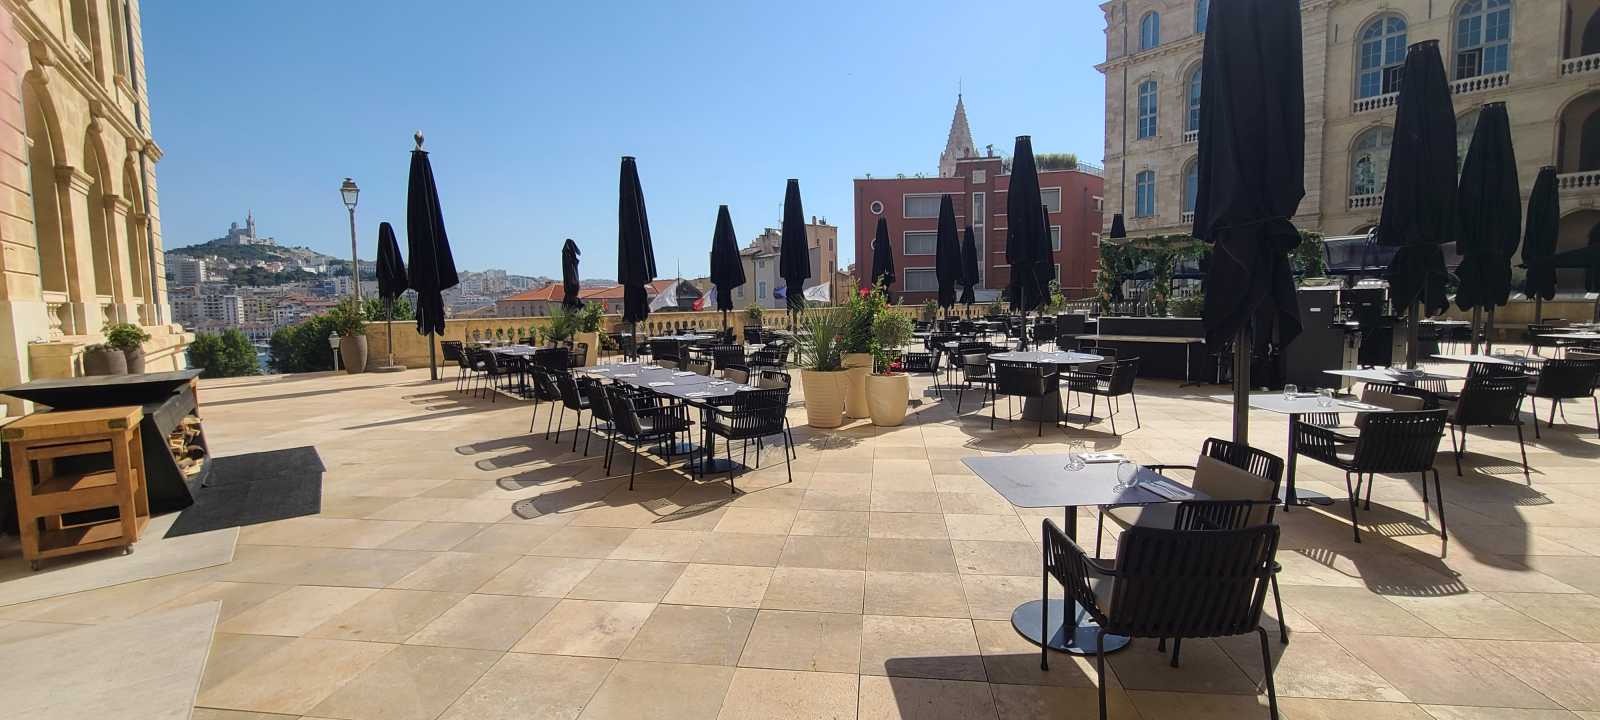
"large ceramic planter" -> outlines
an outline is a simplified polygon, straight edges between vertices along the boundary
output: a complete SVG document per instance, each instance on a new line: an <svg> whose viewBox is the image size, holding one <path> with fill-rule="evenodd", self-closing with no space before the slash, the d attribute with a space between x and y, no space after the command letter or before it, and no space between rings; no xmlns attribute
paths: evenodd
<svg viewBox="0 0 1600 720"><path fill-rule="evenodd" d="M145 354L142 347L123 351L125 358L126 366L128 374L141 374L145 372Z"/></svg>
<svg viewBox="0 0 1600 720"><path fill-rule="evenodd" d="M901 425L906 415L910 397L909 375L902 373L893 375L869 375L866 379L866 391L871 420L874 425L889 427Z"/></svg>
<svg viewBox="0 0 1600 720"><path fill-rule="evenodd" d="M580 332L575 334L574 339L574 351L577 347L577 344L582 343L586 344L587 348L587 354L585 358L585 366L591 366L596 364L600 351L599 332Z"/></svg>
<svg viewBox="0 0 1600 720"><path fill-rule="evenodd" d="M842 357L842 364L846 370L845 415L855 419L864 418L869 416L866 388L866 381L873 364L873 356L869 353L845 353Z"/></svg>
<svg viewBox="0 0 1600 720"><path fill-rule="evenodd" d="M364 372L366 367L368 354L367 339L366 335L341 336L339 345L341 359L347 373L352 374Z"/></svg>
<svg viewBox="0 0 1600 720"><path fill-rule="evenodd" d="M844 406L846 386L846 373L842 371L821 371L801 369L802 390L804 391L808 425L817 428L835 428L843 423Z"/></svg>
<svg viewBox="0 0 1600 720"><path fill-rule="evenodd" d="M126 357L123 351L111 348L87 349L83 355L83 365L85 375L96 376L121 375L128 374Z"/></svg>

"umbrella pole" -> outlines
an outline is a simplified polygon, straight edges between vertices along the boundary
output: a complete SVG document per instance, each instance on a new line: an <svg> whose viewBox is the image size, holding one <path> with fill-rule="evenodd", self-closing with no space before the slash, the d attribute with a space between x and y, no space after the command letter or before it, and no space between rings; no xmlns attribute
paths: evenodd
<svg viewBox="0 0 1600 720"><path fill-rule="evenodd" d="M1538 324L1542 323L1542 296L1536 295L1535 300L1534 324Z"/></svg>
<svg viewBox="0 0 1600 720"><path fill-rule="evenodd" d="M1483 328L1484 352L1492 355L1494 343L1495 321L1495 306L1490 306L1487 311L1485 324ZM1476 343L1473 349L1474 355L1477 352Z"/></svg>
<svg viewBox="0 0 1600 720"><path fill-rule="evenodd" d="M1481 308L1474 306L1469 331L1471 338L1471 354L1477 354L1479 349L1480 332Z"/></svg>
<svg viewBox="0 0 1600 720"><path fill-rule="evenodd" d="M1406 360L1408 369L1414 369L1418 367L1419 339L1420 303L1413 303L1409 310L1407 330L1407 356Z"/></svg>
<svg viewBox="0 0 1600 720"><path fill-rule="evenodd" d="M434 340L434 335L430 330L428 336L430 379L434 381L438 381L438 375L436 359L436 350Z"/></svg>
<svg viewBox="0 0 1600 720"><path fill-rule="evenodd" d="M1238 444L1248 446L1248 416L1250 387L1251 329L1248 322L1239 329L1234 337L1233 378L1233 441Z"/></svg>

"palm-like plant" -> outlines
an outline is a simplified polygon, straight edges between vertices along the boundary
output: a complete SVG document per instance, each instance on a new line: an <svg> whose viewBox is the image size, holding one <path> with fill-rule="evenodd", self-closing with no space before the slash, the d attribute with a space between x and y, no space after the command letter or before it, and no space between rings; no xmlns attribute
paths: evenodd
<svg viewBox="0 0 1600 720"><path fill-rule="evenodd" d="M800 364L806 369L817 371L836 371L842 369L841 341L850 320L850 313L827 310L814 310L800 315L800 330L796 339L796 347Z"/></svg>

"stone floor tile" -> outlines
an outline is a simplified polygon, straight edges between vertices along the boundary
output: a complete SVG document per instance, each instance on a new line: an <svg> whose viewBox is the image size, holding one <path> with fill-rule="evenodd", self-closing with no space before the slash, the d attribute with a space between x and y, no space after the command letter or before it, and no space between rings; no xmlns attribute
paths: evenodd
<svg viewBox="0 0 1600 720"><path fill-rule="evenodd" d="M559 557L602 559L608 557L634 530L626 528L606 527L568 526L559 529L530 550L528 554Z"/></svg>
<svg viewBox="0 0 1600 720"><path fill-rule="evenodd" d="M472 552L442 552L436 557L391 585L390 588L455 592L471 592L520 559L522 555L512 554L487 554Z"/></svg>
<svg viewBox="0 0 1600 720"><path fill-rule="evenodd" d="M955 573L957 568L950 541L939 539L869 538L867 552L867 569L879 571Z"/></svg>
<svg viewBox="0 0 1600 720"><path fill-rule="evenodd" d="M1281 644L1275 634L1269 640L1276 687L1280 697L1304 697L1391 702L1404 702L1407 698L1369 667L1357 659L1331 638L1319 633L1297 632L1292 635L1290 644ZM1217 644L1241 667L1258 688L1264 690L1263 667L1258 636L1251 634L1218 640Z"/></svg>
<svg viewBox="0 0 1600 720"><path fill-rule="evenodd" d="M781 535L787 535L797 513L796 509L756 508L734 507L727 510L715 527L715 532L724 533L739 533Z"/></svg>
<svg viewBox="0 0 1600 720"><path fill-rule="evenodd" d="M735 671L732 667L624 661L617 664L598 690L579 720L694 720L715 717L720 710Z"/></svg>
<svg viewBox="0 0 1600 720"><path fill-rule="evenodd" d="M427 523L447 527L478 527L482 529L448 548L459 552L520 555L529 553L561 528L554 525L504 523L485 525L467 525L463 526L440 523Z"/></svg>
<svg viewBox="0 0 1600 720"><path fill-rule="evenodd" d="M1464 641L1467 647L1496 665L1502 670L1555 701L1568 710L1600 712L1600 649L1593 645L1571 642L1536 642Z"/></svg>
<svg viewBox="0 0 1600 720"><path fill-rule="evenodd" d="M236 672L229 678L201 691L196 704L208 707L299 715L308 713L317 704L397 646L379 643L303 638L290 641Z"/></svg>
<svg viewBox="0 0 1600 720"><path fill-rule="evenodd" d="M668 604L758 608L765 594L773 572L772 568L705 564L689 564L661 601Z"/></svg>
<svg viewBox="0 0 1600 720"><path fill-rule="evenodd" d="M865 614L961 618L969 617L966 600L958 576L945 573L912 573L868 571L866 577L864 610Z"/></svg>
<svg viewBox="0 0 1600 720"><path fill-rule="evenodd" d="M600 560L559 557L525 556L480 586L477 592L493 594L524 595L554 597L564 597L600 564Z"/></svg>
<svg viewBox="0 0 1600 720"><path fill-rule="evenodd" d="M803 509L797 513L795 522L791 528L790 535L866 538L868 529L868 513L856 511L811 510Z"/></svg>
<svg viewBox="0 0 1600 720"><path fill-rule="evenodd" d="M1573 639L1584 642L1600 642L1600 597L1590 595L1521 593L1490 593L1489 596L1543 623Z"/></svg>
<svg viewBox="0 0 1600 720"><path fill-rule="evenodd" d="M607 659L509 653L503 656L469 688L440 716L439 720L575 720L614 666L615 661Z"/></svg>
<svg viewBox="0 0 1600 720"><path fill-rule="evenodd" d="M1041 563L1040 548L1031 542L1009 542L966 540L952 540L951 545L960 573L967 574L1027 576L1038 574Z"/></svg>
<svg viewBox="0 0 1600 720"><path fill-rule="evenodd" d="M548 613L559 601L553 598L476 594L467 596L408 638L405 644L507 651Z"/></svg>
<svg viewBox="0 0 1600 720"><path fill-rule="evenodd" d="M355 720L433 720L495 663L502 653L492 651L416 646L401 646L392 650L319 703L311 712L317 715Z"/></svg>
<svg viewBox="0 0 1600 720"><path fill-rule="evenodd" d="M852 720L856 719L858 679L854 674L845 674L745 668L739 668L735 672L717 720Z"/></svg>
<svg viewBox="0 0 1600 720"><path fill-rule="evenodd" d="M967 540L1032 542L1038 528L1024 525L1016 515L1009 513L1003 515L989 514L952 514L947 512L944 519L951 540Z"/></svg>
<svg viewBox="0 0 1600 720"><path fill-rule="evenodd" d="M1082 688L1008 685L996 684L991 687L999 720L1094 720L1098 718L1098 697L1095 690ZM1127 693L1117 689L1107 689L1108 717L1112 720L1137 720L1139 715Z"/></svg>
<svg viewBox="0 0 1600 720"><path fill-rule="evenodd" d="M977 621L973 622L988 682L1015 685L1045 685L1065 687L1094 687L1098 681L1092 658L1055 652L1051 652L1049 670L1041 669L1039 647L1020 635L1008 619L1003 621L993 620ZM1108 666L1108 686L1115 687L1116 681Z"/></svg>
<svg viewBox="0 0 1600 720"><path fill-rule="evenodd" d="M984 680L985 675L971 620L867 615L863 617L861 674L960 680Z"/></svg>
<svg viewBox="0 0 1600 720"><path fill-rule="evenodd" d="M861 571L779 567L774 571L761 605L762 609L797 610L827 612L861 613L863 605L865 573Z"/></svg>
<svg viewBox="0 0 1600 720"><path fill-rule="evenodd" d="M985 683L908 677L883 677L861 676L859 686L859 718L881 720L976 720L997 718L995 705L990 688Z"/></svg>
<svg viewBox="0 0 1600 720"><path fill-rule="evenodd" d="M511 648L511 652L619 658L653 610L654 604L575 600L563 600L553 608Z"/></svg>
<svg viewBox="0 0 1600 720"><path fill-rule="evenodd" d="M1530 708L1556 708L1555 703L1480 655L1464 642L1450 639L1334 635L1336 641L1381 676L1413 702L1429 704Z"/></svg>
<svg viewBox="0 0 1600 720"><path fill-rule="evenodd" d="M464 598L466 594L440 592L385 589L376 592L306 633L306 637L314 637L375 642L401 643Z"/></svg>
<svg viewBox="0 0 1600 720"><path fill-rule="evenodd" d="M616 560L606 560L600 562L588 576L567 594L568 598L580 599L651 603L659 601L678 579L686 565L681 563Z"/></svg>
<svg viewBox="0 0 1600 720"><path fill-rule="evenodd" d="M678 562L682 563L691 561L710 532L700 531L661 530L642 528L634 531L609 555L610 559L623 560Z"/></svg>
<svg viewBox="0 0 1600 720"><path fill-rule="evenodd" d="M859 670L862 617L858 614L821 613L777 610L759 610L739 661L739 666L810 671L855 673Z"/></svg>
<svg viewBox="0 0 1600 720"><path fill-rule="evenodd" d="M783 552L778 564L782 567L814 568L848 570L864 570L866 565L867 541L866 537L842 537L791 535L786 541Z"/></svg>
<svg viewBox="0 0 1600 720"><path fill-rule="evenodd" d="M1567 639L1561 633L1481 593L1434 597L1389 597L1388 600L1420 618L1449 637L1468 639L1532 640L1557 641Z"/></svg>
<svg viewBox="0 0 1600 720"><path fill-rule="evenodd" d="M374 589L307 586L296 586L276 595L218 625L218 632L301 636L376 593Z"/></svg>
<svg viewBox="0 0 1600 720"><path fill-rule="evenodd" d="M633 639L622 657L627 660L708 665L735 665L754 621L756 611L751 609L670 605L658 605Z"/></svg>
<svg viewBox="0 0 1600 720"><path fill-rule="evenodd" d="M775 567L778 563L786 541L785 536L714 532L702 544L693 558L693 562L700 563Z"/></svg>

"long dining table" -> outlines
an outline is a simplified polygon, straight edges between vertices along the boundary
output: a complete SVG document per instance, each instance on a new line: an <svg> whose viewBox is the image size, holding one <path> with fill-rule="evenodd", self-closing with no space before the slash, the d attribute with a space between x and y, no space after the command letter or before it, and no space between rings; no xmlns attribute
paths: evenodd
<svg viewBox="0 0 1600 720"><path fill-rule="evenodd" d="M612 364L574 369L591 377L607 379L659 395L674 398L701 410L703 427L704 416L720 405L725 405L737 392L757 389L753 386L641 362L625 362ZM672 448L672 455L689 455L704 450L705 462L702 466L704 474L726 472L743 466L728 459L716 459L714 435L705 434L705 446L697 446L686 442Z"/></svg>

